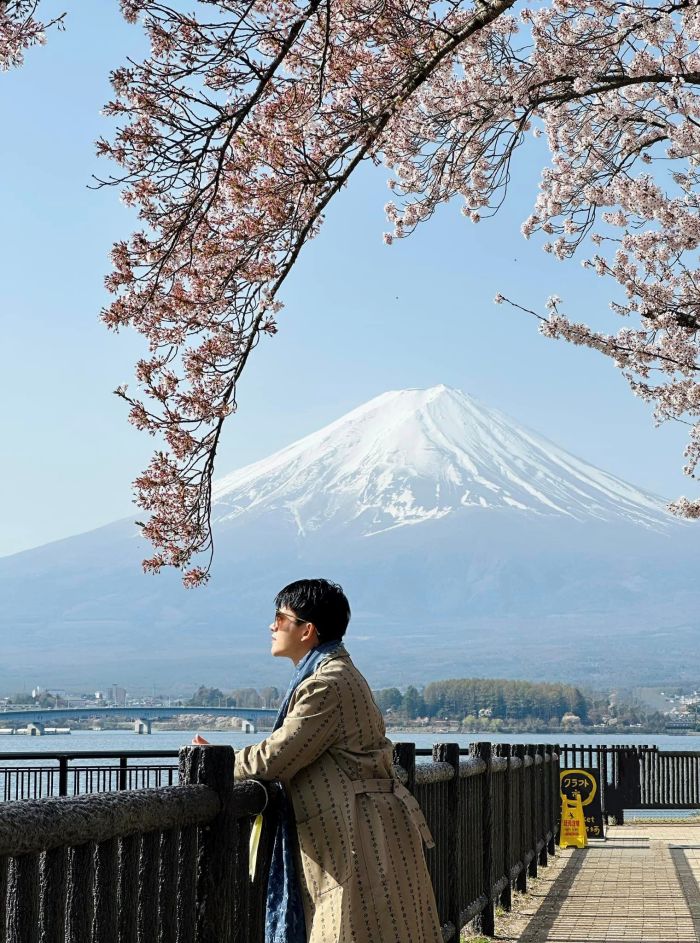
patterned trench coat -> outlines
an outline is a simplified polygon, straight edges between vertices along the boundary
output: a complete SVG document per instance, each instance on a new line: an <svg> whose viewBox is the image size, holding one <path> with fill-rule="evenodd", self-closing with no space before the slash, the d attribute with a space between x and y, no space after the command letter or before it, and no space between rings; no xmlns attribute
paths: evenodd
<svg viewBox="0 0 700 943"><path fill-rule="evenodd" d="M432 887L423 852L423 839L433 844L416 800L393 778L392 747L386 738L383 719L366 682L343 648L322 661L314 674L295 689L284 724L261 743L242 749L235 757L235 778L279 779L285 785L295 810L300 870L308 943L441 943L442 937Z"/></svg>

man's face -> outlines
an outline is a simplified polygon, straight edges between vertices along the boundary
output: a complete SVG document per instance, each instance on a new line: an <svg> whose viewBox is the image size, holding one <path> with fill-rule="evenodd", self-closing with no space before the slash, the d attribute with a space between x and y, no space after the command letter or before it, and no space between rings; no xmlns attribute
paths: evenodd
<svg viewBox="0 0 700 943"><path fill-rule="evenodd" d="M296 663L312 648L317 644L316 630L313 624L300 618L291 610L286 607L276 610L274 621L269 625L272 636L271 655L278 657L289 657Z"/></svg>

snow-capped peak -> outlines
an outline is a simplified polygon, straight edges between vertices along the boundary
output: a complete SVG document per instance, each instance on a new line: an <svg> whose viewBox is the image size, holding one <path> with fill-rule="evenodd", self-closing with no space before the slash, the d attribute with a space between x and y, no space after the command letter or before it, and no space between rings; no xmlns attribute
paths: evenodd
<svg viewBox="0 0 700 943"><path fill-rule="evenodd" d="M251 512L278 511L290 516L302 535L329 525L351 525L367 536L392 528L482 509L497 509L541 516L561 515L572 519L622 520L653 528L667 527L672 521L661 500L577 458L495 410L484 406L462 392L441 385L430 388L387 392L362 405L336 421L267 458L223 477L214 486L214 520L230 520Z"/></svg>

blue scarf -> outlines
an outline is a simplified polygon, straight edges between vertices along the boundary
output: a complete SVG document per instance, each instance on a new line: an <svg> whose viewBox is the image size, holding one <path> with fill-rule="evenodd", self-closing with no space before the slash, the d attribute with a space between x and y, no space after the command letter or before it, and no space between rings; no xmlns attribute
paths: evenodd
<svg viewBox="0 0 700 943"><path fill-rule="evenodd" d="M306 943L306 931L303 905L296 870L293 850L296 837L293 833L294 823L291 805L285 792L282 788L278 806L278 813L267 886L265 928L265 943ZM317 645L298 664L278 713L273 730L279 729L284 722L292 696L297 687L314 673L323 659L342 648L342 642L335 640Z"/></svg>

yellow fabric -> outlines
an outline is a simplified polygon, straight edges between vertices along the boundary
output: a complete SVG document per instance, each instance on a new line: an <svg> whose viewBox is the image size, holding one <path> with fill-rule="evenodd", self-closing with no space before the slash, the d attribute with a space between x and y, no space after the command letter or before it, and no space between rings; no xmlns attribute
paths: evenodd
<svg viewBox="0 0 700 943"><path fill-rule="evenodd" d="M258 814L255 818L252 826L249 843L249 877L252 882L255 876L256 865L259 846L263 822L263 814Z"/></svg>

